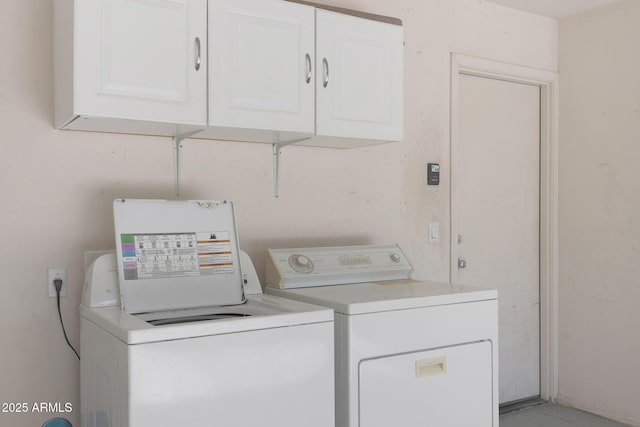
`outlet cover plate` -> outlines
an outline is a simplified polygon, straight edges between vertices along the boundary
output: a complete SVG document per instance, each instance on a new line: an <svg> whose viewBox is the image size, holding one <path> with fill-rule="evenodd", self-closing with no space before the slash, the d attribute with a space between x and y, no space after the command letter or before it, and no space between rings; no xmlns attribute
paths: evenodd
<svg viewBox="0 0 640 427"><path fill-rule="evenodd" d="M49 297L56 297L56 292L54 283L54 279L59 278L63 280L60 295L62 297L67 297L67 273L66 268L62 267L63 268L48 268L48 280L47 284Z"/></svg>

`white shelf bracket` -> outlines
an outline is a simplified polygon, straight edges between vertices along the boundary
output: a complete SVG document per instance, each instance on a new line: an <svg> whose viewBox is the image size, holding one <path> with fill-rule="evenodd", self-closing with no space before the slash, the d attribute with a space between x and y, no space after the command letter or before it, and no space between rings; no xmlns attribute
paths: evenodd
<svg viewBox="0 0 640 427"><path fill-rule="evenodd" d="M182 141L187 138L201 131L201 130L194 131L178 135L172 137L173 162L174 166L174 171L175 187L176 197L180 197L181 177L181 156L180 156L182 145Z"/></svg>
<svg viewBox="0 0 640 427"><path fill-rule="evenodd" d="M280 163L281 149L286 146L294 144L310 139L310 137L306 137L298 139L289 141L277 142L272 144L273 148L273 169L274 191L274 197L277 198L279 197L279 181Z"/></svg>

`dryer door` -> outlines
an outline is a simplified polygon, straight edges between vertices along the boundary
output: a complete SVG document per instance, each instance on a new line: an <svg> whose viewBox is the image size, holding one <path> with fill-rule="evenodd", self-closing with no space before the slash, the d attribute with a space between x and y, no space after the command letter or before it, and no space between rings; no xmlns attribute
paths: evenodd
<svg viewBox="0 0 640 427"><path fill-rule="evenodd" d="M387 427L393 425L400 425L404 427L432 426L445 427L489 427L493 425L493 419L499 415L493 413L492 394L492 344L487 341L392 356L363 361L359 367L360 427Z"/></svg>

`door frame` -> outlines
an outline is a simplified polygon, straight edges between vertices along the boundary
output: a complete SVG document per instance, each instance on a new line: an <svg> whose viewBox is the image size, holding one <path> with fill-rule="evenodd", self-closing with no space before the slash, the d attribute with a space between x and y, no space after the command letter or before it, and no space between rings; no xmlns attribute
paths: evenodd
<svg viewBox="0 0 640 427"><path fill-rule="evenodd" d="M557 395L558 343L558 153L559 128L558 123L559 73L453 53L451 56L450 129L450 251L449 255L450 275L449 279L452 283L457 277L457 263L454 263L454 250L458 239L454 238L457 225L455 208L456 187L455 176L457 156L459 119L458 115L459 75L467 75L490 78L539 86L541 94L540 109L540 266L540 391L542 399L554 401Z"/></svg>

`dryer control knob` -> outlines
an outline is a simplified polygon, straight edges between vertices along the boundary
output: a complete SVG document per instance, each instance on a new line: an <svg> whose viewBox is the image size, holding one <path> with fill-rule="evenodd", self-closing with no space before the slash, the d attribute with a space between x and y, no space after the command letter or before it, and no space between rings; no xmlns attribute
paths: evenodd
<svg viewBox="0 0 640 427"><path fill-rule="evenodd" d="M309 258L303 255L297 255L295 259L295 263L300 266L308 266L310 262Z"/></svg>
<svg viewBox="0 0 640 427"><path fill-rule="evenodd" d="M310 273L313 269L313 263L308 257L301 254L294 254L289 257L289 265L296 271L300 273Z"/></svg>
<svg viewBox="0 0 640 427"><path fill-rule="evenodd" d="M397 253L392 253L390 256L391 260L396 263L400 262L401 260L401 258L399 254Z"/></svg>

